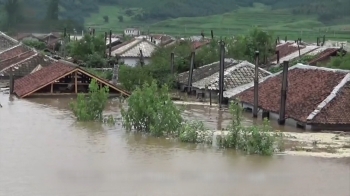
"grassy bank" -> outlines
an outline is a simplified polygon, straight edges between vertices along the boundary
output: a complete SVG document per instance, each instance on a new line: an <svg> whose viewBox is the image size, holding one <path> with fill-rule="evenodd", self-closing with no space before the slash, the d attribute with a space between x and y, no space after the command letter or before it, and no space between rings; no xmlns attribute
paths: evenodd
<svg viewBox="0 0 350 196"><path fill-rule="evenodd" d="M96 27L97 31L105 31L110 29L121 32L125 27L138 26L144 31L149 31L155 33L164 33L178 36L199 35L203 30L208 37L212 28L216 36L228 36L247 33L245 32L255 26L274 32L275 36L279 36L283 39L286 35L290 39L296 39L300 36L303 40L312 41L316 40L316 37L326 35L327 39L336 40L350 40L350 25L342 25L326 26L322 23L318 21L316 15L308 15L292 14L290 10L284 9L274 10L267 6L261 4L257 4L253 7L247 8L240 8L236 11L219 15L214 15L202 17L186 17L166 20L154 23L143 23L135 21L133 17L125 14L125 10L114 6L100 6L100 12L86 19L86 25ZM133 13L135 14L142 12L142 9L133 8ZM105 23L103 19L105 15L109 15L109 22ZM123 16L123 22L119 21L118 16Z"/></svg>

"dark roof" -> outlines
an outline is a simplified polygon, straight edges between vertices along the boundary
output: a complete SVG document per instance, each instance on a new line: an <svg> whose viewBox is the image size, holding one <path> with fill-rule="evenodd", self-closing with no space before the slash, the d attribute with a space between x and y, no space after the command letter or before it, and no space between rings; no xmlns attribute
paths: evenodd
<svg viewBox="0 0 350 196"><path fill-rule="evenodd" d="M314 59L313 59L308 63L311 65L312 65L327 58L332 55L333 55L341 49L338 48L328 48L326 49L320 53L315 56Z"/></svg>
<svg viewBox="0 0 350 196"><path fill-rule="evenodd" d="M322 109L320 113L313 118L312 123L323 124L350 124L350 103L349 99L350 95L350 82L347 82L338 92L336 97L335 97Z"/></svg>
<svg viewBox="0 0 350 196"><path fill-rule="evenodd" d="M340 70L329 69L303 65L297 65L289 68L288 79L288 86L286 110L286 118L290 118L302 122L306 122L309 115L316 110L320 103L324 101L331 93L334 89L344 78L348 72ZM281 88L282 74L278 73L272 77L265 80L259 84L259 108L272 112L278 113L280 108ZM254 93L254 87L251 87L234 96L234 98L238 98L241 102L253 105ZM326 121L321 123L327 123ZM349 122L350 124L350 117Z"/></svg>
<svg viewBox="0 0 350 196"><path fill-rule="evenodd" d="M8 36L0 31L0 52L9 48L13 47L19 43L18 41Z"/></svg>
<svg viewBox="0 0 350 196"><path fill-rule="evenodd" d="M131 94L119 88L110 83L109 82L94 75L74 64L64 61L60 60L31 74L25 76L19 79L15 80L14 89L14 93L18 96L23 98L23 97L27 96L37 90L53 82L67 74L71 73L77 70L97 79L101 82L128 96Z"/></svg>
<svg viewBox="0 0 350 196"><path fill-rule="evenodd" d="M214 74L220 71L220 63L219 61L206 65L202 66L193 70L192 81L192 83L196 82ZM178 82L182 84L186 84L188 83L189 71L185 72L184 72L178 75ZM225 64L225 69L229 68L237 64L239 62L237 62L232 59L225 59L225 61L224 66Z"/></svg>
<svg viewBox="0 0 350 196"><path fill-rule="evenodd" d="M0 54L0 71L1 71L12 65L20 62L38 53L26 47L22 46L19 46Z"/></svg>
<svg viewBox="0 0 350 196"><path fill-rule="evenodd" d="M25 76L31 73L36 67L40 65L40 66L44 67L48 66L54 62L55 62L55 60L51 58L37 54L17 64L11 65L13 68L12 74L16 76L21 76L19 77ZM10 73L10 71L9 67L0 72L0 76L8 76Z"/></svg>
<svg viewBox="0 0 350 196"><path fill-rule="evenodd" d="M298 51L298 47L294 45L296 44L294 43L287 42L282 44L276 47L276 51L279 51L279 57L280 59L289 55L297 51ZM276 54L270 59L272 63L272 61L276 61L277 60L277 56ZM306 46L300 45L300 47L301 49L305 47Z"/></svg>

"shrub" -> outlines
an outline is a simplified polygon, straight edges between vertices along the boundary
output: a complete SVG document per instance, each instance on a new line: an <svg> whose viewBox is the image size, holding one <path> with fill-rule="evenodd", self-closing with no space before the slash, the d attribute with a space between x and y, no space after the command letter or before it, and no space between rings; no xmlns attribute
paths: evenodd
<svg viewBox="0 0 350 196"><path fill-rule="evenodd" d="M102 122L103 118L102 114L105 107L106 106L109 94L109 90L107 86L100 88L96 80L94 79L90 82L89 88L89 92L87 96L83 94L78 94L77 100L74 102L70 103L70 106L73 111L74 115L76 116L78 121L92 121L97 120Z"/></svg>
<svg viewBox="0 0 350 196"><path fill-rule="evenodd" d="M179 137L180 141L184 142L193 143L211 143L212 141L212 137L207 134L208 132L203 123L204 122L198 121L190 121L192 122L188 122L184 123L181 129Z"/></svg>
<svg viewBox="0 0 350 196"><path fill-rule="evenodd" d="M237 103L232 103L230 106L230 112L232 116L232 120L228 128L228 136L221 138L221 146L228 148L234 148L250 154L272 155L275 150L283 151L283 146L282 140L283 142L282 134L279 134L273 131L272 127L269 125L269 121L265 119L263 124L259 126L251 125L253 126L244 126L241 124L242 116L242 110ZM278 146L276 148L276 142Z"/></svg>
<svg viewBox="0 0 350 196"><path fill-rule="evenodd" d="M160 136L164 135L177 137L181 128L183 120L181 116L181 112L175 105L172 101L170 96L168 87L164 85L159 89L155 80L151 84L145 83L141 87L137 87L128 100L128 105L127 109L122 108L123 126L129 131L133 129L137 131L149 133L155 136Z"/></svg>

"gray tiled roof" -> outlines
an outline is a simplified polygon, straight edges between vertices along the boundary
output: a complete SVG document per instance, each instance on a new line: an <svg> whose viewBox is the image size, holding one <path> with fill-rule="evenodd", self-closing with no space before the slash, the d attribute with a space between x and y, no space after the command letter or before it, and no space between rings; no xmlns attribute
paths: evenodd
<svg viewBox="0 0 350 196"><path fill-rule="evenodd" d="M147 58L150 57L153 52L157 47L156 45L152 43L147 40L143 39L134 39L128 43L119 47L111 52L113 57L114 56L117 55L121 57L139 57L140 55L140 49L142 50L143 54L143 56Z"/></svg>
<svg viewBox="0 0 350 196"><path fill-rule="evenodd" d="M13 66L13 74L17 76L22 77L27 75L31 73L34 69L38 68L38 65L42 66L40 67L45 67L51 64L57 60L55 60L49 57L40 55L41 54L37 54L19 63L11 65L12 68ZM0 72L0 76L8 76L10 72L10 69L8 68Z"/></svg>
<svg viewBox="0 0 350 196"><path fill-rule="evenodd" d="M255 65L252 64L247 61L243 61L225 70L224 75L224 90L236 88L236 87L249 83L253 81L255 76ZM219 78L219 72L217 72L212 75L194 83L193 84L192 86L201 89L205 89L205 86L208 86L208 89L215 90L219 90L218 82ZM266 71L263 69L259 68L259 74L258 72L259 79L261 79L267 76L271 75L271 73Z"/></svg>
<svg viewBox="0 0 350 196"><path fill-rule="evenodd" d="M15 46L16 45L20 43L16 40L3 33L0 30L0 53L5 50Z"/></svg>
<svg viewBox="0 0 350 196"><path fill-rule="evenodd" d="M208 77L220 71L220 62L218 61L213 63L206 65L205 65L193 70L192 81L192 83L194 83L198 81ZM178 75L178 83L182 84L186 84L188 83L189 71L185 72L184 72ZM229 68L237 64L239 62L232 59L225 59L225 69Z"/></svg>

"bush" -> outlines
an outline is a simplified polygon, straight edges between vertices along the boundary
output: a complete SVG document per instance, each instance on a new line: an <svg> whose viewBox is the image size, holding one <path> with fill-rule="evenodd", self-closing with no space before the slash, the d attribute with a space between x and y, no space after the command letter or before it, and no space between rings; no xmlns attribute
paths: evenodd
<svg viewBox="0 0 350 196"><path fill-rule="evenodd" d="M105 107L106 106L109 94L109 88L106 86L102 88L99 88L99 86L96 80L94 79L93 78L89 86L89 92L87 96L83 94L78 94L77 100L74 102L70 103L70 106L73 111L74 115L76 116L78 121L92 121L97 120L102 122L103 118L102 114Z"/></svg>
<svg viewBox="0 0 350 196"><path fill-rule="evenodd" d="M141 86L146 83L151 83L153 79L149 72L149 70L145 67L132 67L125 65L121 65L119 71L119 80L123 87L124 88L129 91L133 91L134 90L139 86Z"/></svg>
<svg viewBox="0 0 350 196"><path fill-rule="evenodd" d="M45 43L40 41L32 40L24 40L23 43L28 46L31 47L32 47L38 50L44 50L46 47Z"/></svg>
<svg viewBox="0 0 350 196"><path fill-rule="evenodd" d="M209 133L207 129L205 127L202 121L193 121L192 122L188 122L184 123L181 129L179 137L180 141L184 142L193 143L211 143L212 141L212 136L207 133Z"/></svg>
<svg viewBox="0 0 350 196"><path fill-rule="evenodd" d="M230 112L232 116L232 120L230 124L227 129L229 133L226 137L221 138L221 146L227 148L234 148L240 150L249 154L254 154L269 155L273 154L275 150L282 151L283 139L281 134L274 132L268 121L265 118L263 125L257 126L242 126L241 122L242 118L242 110L237 103L232 103L230 106ZM278 145L276 148L276 144Z"/></svg>
<svg viewBox="0 0 350 196"><path fill-rule="evenodd" d="M122 108L123 126L129 131L133 129L137 131L148 133L155 136L162 136L164 135L177 137L179 135L183 120L181 116L181 112L175 105L172 101L170 96L168 87L164 85L159 89L155 80L150 84L146 83L141 86L143 87L137 87L128 100L128 108L126 109Z"/></svg>

